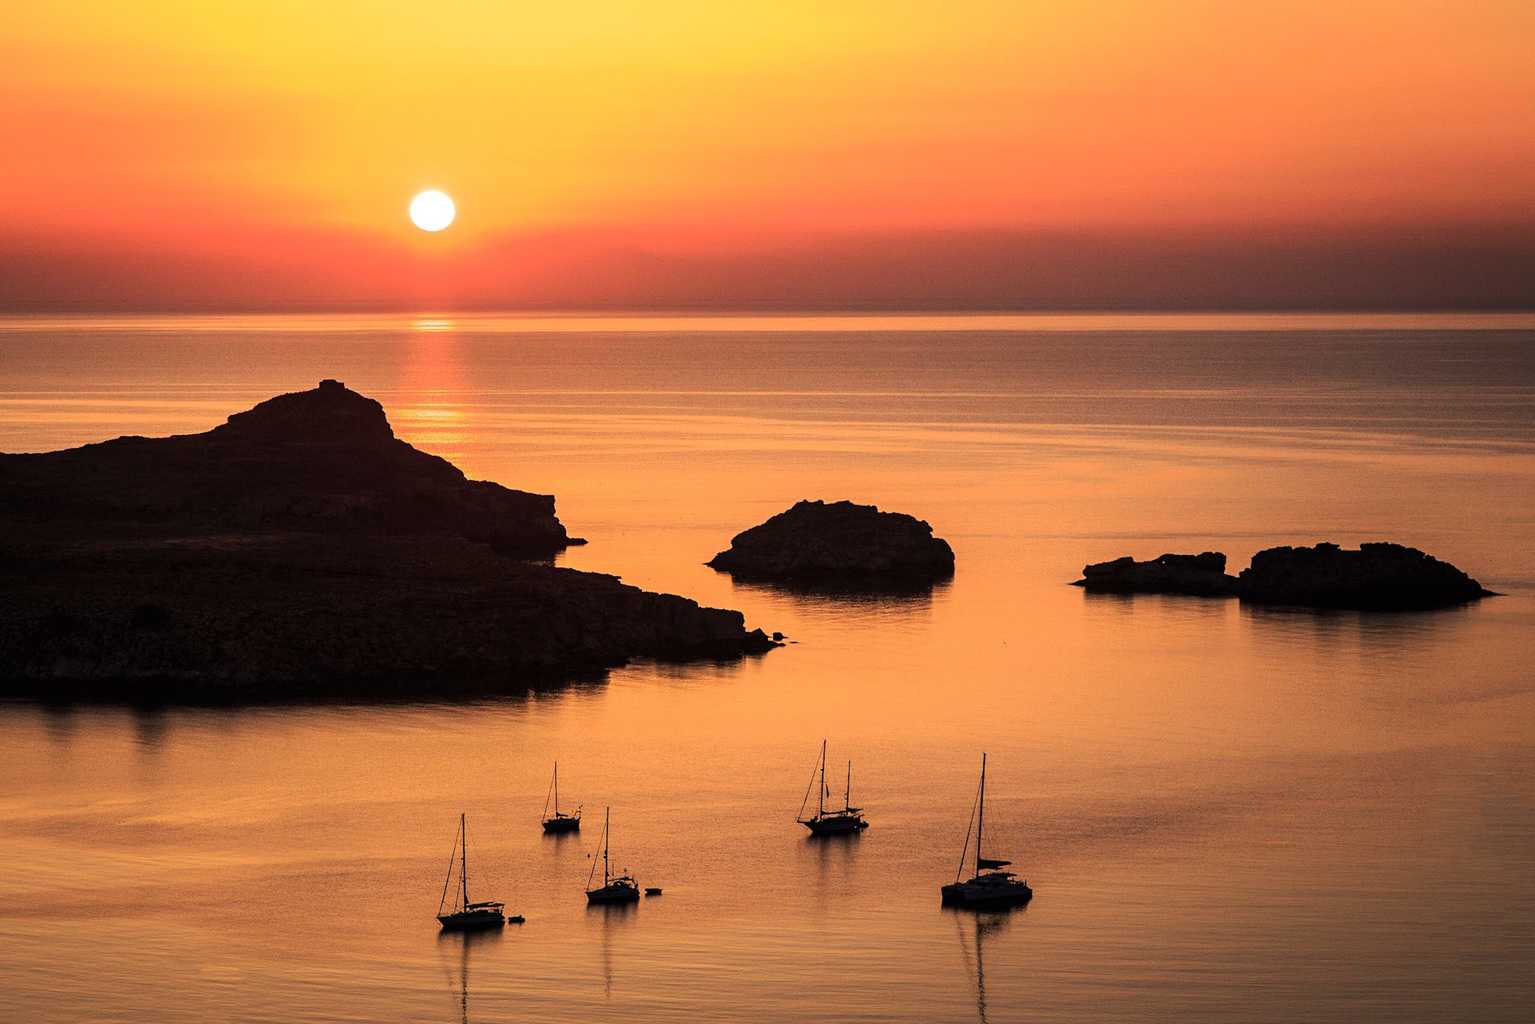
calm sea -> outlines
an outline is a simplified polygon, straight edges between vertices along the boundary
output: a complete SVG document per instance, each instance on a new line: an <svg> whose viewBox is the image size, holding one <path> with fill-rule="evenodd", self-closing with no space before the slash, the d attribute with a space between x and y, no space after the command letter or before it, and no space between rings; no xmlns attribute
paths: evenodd
<svg viewBox="0 0 1535 1024"><path fill-rule="evenodd" d="M335 377L383 402L399 435L480 477L558 496L560 517L589 543L561 561L733 609L798 643L736 666L633 666L565 692L463 706L277 708L245 711L0 707L0 1019L8 1021L1449 1021L1528 1021L1535 978L1535 317L1113 317L798 318L360 317L0 320L0 451L43 451L119 435L203 431L262 398ZM1505 596L1453 611L1398 615L1266 611L1195 599L1090 597L1067 585L1086 560L1219 549L1240 569L1254 550L1282 542L1408 542L1453 561ZM737 532L803 497L853 498L927 518L958 552L954 582L919 598L831 599L735 585L701 565ZM988 752L992 854L1010 856L1038 893L1025 912L983 917L940 910L937 887L955 876L982 751ZM620 912L587 910L582 893L599 829L547 840L537 822L556 757L565 801L613 813L613 859L666 894ZM471 896L505 899L528 923L479 940L439 937L434 918L460 811L469 816ZM850 842L811 843L793 821L822 736L874 825Z"/></svg>

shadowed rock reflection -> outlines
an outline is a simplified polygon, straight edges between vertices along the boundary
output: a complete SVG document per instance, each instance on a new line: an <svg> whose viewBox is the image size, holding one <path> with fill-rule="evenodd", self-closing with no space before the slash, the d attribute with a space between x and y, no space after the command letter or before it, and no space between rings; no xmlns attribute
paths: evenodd
<svg viewBox="0 0 1535 1024"><path fill-rule="evenodd" d="M51 742L57 746L67 747L72 743L78 724L75 708L70 705L61 705L49 703L42 705L46 730Z"/></svg>
<svg viewBox="0 0 1535 1024"><path fill-rule="evenodd" d="M1335 643L1352 639L1364 646L1385 649L1399 649L1406 645L1431 641L1437 636L1447 636L1453 631L1453 627L1473 614L1474 609L1466 604L1441 609L1383 612L1242 604L1241 616L1258 634L1270 637Z"/></svg>
<svg viewBox="0 0 1535 1024"><path fill-rule="evenodd" d="M164 747L167 732L171 725L166 711L160 707L137 707L132 710L135 744L141 752L151 755L159 753Z"/></svg>
<svg viewBox="0 0 1535 1024"><path fill-rule="evenodd" d="M783 595L802 600L807 603L850 602L882 602L897 604L906 602L929 603L932 598L946 592L953 579L924 582L900 581L881 583L853 579L837 581L780 581L746 580L735 578L732 590Z"/></svg>

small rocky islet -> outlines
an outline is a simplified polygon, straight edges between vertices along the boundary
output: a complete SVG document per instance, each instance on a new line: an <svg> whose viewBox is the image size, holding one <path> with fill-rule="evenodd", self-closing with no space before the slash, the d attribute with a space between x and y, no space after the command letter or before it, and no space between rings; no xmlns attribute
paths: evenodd
<svg viewBox="0 0 1535 1024"><path fill-rule="evenodd" d="M381 404L328 379L312 390L273 397L206 433L162 438L130 437L44 454L0 454L0 695L85 700L253 703L273 700L427 698L516 691L547 681L600 673L637 657L665 660L731 659L777 646L760 630L747 630L743 614L625 585L615 576L554 567L546 561L575 541L555 514L555 498L468 479L452 464L395 438Z"/></svg>
<svg viewBox="0 0 1535 1024"><path fill-rule="evenodd" d="M1260 551L1253 556L1250 566L1235 576L1225 573L1226 557L1223 553L1168 554L1142 562L1130 556L1084 566L1082 578L1074 583L1092 592L1164 594L1230 597L1257 604L1371 611L1427 610L1454 606L1496 595L1463 571L1416 548L1388 542L1364 543L1356 550L1325 541L1310 547L1281 546Z"/></svg>
<svg viewBox="0 0 1535 1024"><path fill-rule="evenodd" d="M729 548L718 553L705 564L738 580L833 588L929 586L954 576L955 553L946 541L934 536L931 525L915 517L849 501L800 500L790 508L735 536Z"/></svg>
<svg viewBox="0 0 1535 1024"><path fill-rule="evenodd" d="M1152 560L1138 561L1130 556L1084 566L1082 579L1074 584L1095 592L1179 594L1197 596L1228 596L1235 593L1236 578L1225 574L1226 556L1219 552L1204 552L1199 554L1164 554Z"/></svg>

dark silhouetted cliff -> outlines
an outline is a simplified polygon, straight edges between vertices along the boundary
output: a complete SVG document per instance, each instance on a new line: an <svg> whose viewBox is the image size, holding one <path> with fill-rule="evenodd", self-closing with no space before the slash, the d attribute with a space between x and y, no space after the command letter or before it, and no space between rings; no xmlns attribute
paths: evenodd
<svg viewBox="0 0 1535 1024"><path fill-rule="evenodd" d="M573 542L555 515L553 497L508 489L494 483L468 480L453 464L396 439L380 404L328 379L313 390L273 397L206 433L162 438L126 437L54 453L0 456L0 517L37 523L74 523L114 533L139 527L264 533L283 530L349 534L359 532L456 536L489 544L503 553L549 557Z"/></svg>
<svg viewBox="0 0 1535 1024"><path fill-rule="evenodd" d="M380 404L328 380L315 390L273 398L203 434L156 439L132 437L44 455L0 455L0 693L62 699L167 700L217 703L293 699L432 697L519 690L530 684L595 673L639 657L663 659L731 658L775 646L761 631L747 631L740 612L702 607L687 598L645 592L606 575L562 569L513 556L550 556L572 542L554 513L554 498L469 480L451 464L395 439Z"/></svg>

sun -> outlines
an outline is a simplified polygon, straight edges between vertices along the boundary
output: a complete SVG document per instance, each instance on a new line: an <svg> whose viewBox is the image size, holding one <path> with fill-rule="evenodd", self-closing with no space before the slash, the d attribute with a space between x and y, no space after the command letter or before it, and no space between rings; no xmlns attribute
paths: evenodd
<svg viewBox="0 0 1535 1024"><path fill-rule="evenodd" d="M451 225L456 218L456 207L452 198L442 191L433 189L421 192L412 199L409 208L409 218L420 229L429 232L439 232Z"/></svg>

